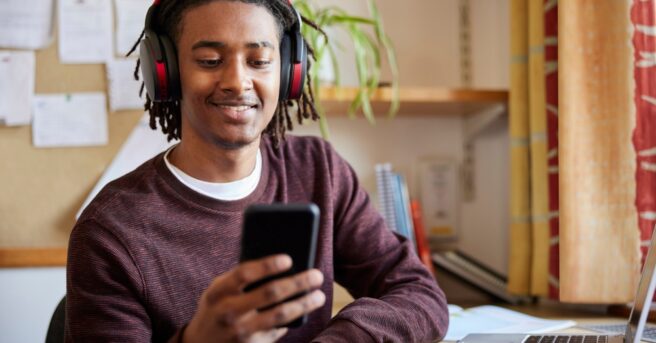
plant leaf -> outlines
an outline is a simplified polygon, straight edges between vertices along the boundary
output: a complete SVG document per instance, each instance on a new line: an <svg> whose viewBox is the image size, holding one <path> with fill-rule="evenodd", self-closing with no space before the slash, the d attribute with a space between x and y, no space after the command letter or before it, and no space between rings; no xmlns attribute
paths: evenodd
<svg viewBox="0 0 656 343"><path fill-rule="evenodd" d="M363 94L362 92L358 91L354 99L349 106L348 113L350 119L355 119L355 113L357 109L361 107Z"/></svg>
<svg viewBox="0 0 656 343"><path fill-rule="evenodd" d="M336 86L340 86L341 84L341 76L340 78L341 73L340 72L338 60L334 50L331 45L327 45L327 49L329 53L331 63L332 63L334 77L335 79L334 81Z"/></svg>
<svg viewBox="0 0 656 343"><path fill-rule="evenodd" d="M351 15L343 9L336 6L314 7L311 0L295 0L294 5L303 16L312 21L324 30L334 27L344 30L351 39L354 49L354 61L358 83L356 95L348 109L349 117L353 118L361 108L363 114L370 123L376 123L370 97L376 93L380 81L383 53L388 63L392 78L392 97L388 116L393 117L399 109L398 69L394 46L384 30L382 19L374 0L367 0L370 17ZM303 34L315 52L316 62L312 66L310 72L316 99L319 103L319 63L332 63L336 85L341 85L341 74L335 48L344 48L336 41L327 41L325 37L307 25L303 25ZM320 123L322 134L326 138L328 133L327 122L321 104L316 105L321 118ZM370 27L373 34L368 33ZM329 58L324 58L327 52Z"/></svg>
<svg viewBox="0 0 656 343"><path fill-rule="evenodd" d="M400 100L398 80L398 67L396 59L395 50L392 42L388 35L385 33L382 18L373 0L368 0L369 9L372 16L376 22L374 26L376 35L379 42L382 44L387 56L387 60L389 65L392 76L392 97L389 111L388 112L388 117L394 117L398 111L400 104Z"/></svg>
<svg viewBox="0 0 656 343"><path fill-rule="evenodd" d="M339 23L343 23L348 24L357 23L371 25L375 25L375 20L370 19L356 16L344 15L335 15L330 18L329 24Z"/></svg>

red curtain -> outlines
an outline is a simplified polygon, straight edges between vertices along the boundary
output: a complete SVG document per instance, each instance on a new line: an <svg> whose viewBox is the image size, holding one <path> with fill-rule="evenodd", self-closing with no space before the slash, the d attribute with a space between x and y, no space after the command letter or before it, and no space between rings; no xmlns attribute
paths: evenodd
<svg viewBox="0 0 656 343"><path fill-rule="evenodd" d="M556 68L552 71L545 74L546 88L547 147L548 169L549 211L550 243L549 248L549 274L548 297L554 299L559 299L559 219L558 214L559 208L558 175L558 69ZM558 59L558 5L549 5L554 2L550 0L544 0L545 7L544 20L545 44L545 65L557 63Z"/></svg>
<svg viewBox="0 0 656 343"><path fill-rule="evenodd" d="M636 109L636 124L632 139L636 155L636 177L637 189L635 202L638 214L638 223L640 231L642 258L643 262L656 219L656 31L654 14L654 1L634 0L631 9L631 21L633 25L634 70L635 90L634 100Z"/></svg>

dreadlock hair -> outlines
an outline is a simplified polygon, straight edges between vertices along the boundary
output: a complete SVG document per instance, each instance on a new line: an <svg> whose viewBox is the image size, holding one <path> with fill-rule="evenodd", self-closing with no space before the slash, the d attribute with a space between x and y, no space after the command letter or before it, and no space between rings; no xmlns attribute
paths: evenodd
<svg viewBox="0 0 656 343"><path fill-rule="evenodd" d="M165 34L170 37L175 45L181 33L181 23L183 15L188 9L214 1L238 1L263 7L275 18L278 28L278 36L281 40L284 31L290 29L297 19L296 15L287 0L165 0L158 4L157 12L153 19L154 30L160 34ZM298 100L285 100L279 102L272 119L263 132L270 135L275 146L279 145L280 141L284 140L286 131L291 131L293 127L290 108L295 106L297 111L297 121L300 125L304 119L318 120L319 116L314 104L314 96L311 77L308 72L306 79L306 87ZM146 93L146 101L143 108L150 113L150 127L156 131L158 122L163 133L167 135L168 142L174 139L181 139L181 110L179 101L161 102L153 102ZM327 39L327 35L313 22L302 16L303 23L318 31ZM313 49L305 41L309 56L306 66L309 70L315 57ZM143 30L140 36L126 56L135 51L145 33ZM134 75L135 80L139 80L139 73L140 63L137 59ZM142 97L145 85L142 81L139 95Z"/></svg>

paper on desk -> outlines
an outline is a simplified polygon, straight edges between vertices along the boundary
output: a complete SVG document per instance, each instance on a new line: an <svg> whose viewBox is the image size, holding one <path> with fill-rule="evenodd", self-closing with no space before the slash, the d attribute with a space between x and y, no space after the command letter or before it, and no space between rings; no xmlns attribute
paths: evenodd
<svg viewBox="0 0 656 343"><path fill-rule="evenodd" d="M137 40L144 27L144 21L148 8L152 4L152 0L114 0L116 17L116 51L118 55L125 56L129 51ZM138 56L139 50L137 49L133 54Z"/></svg>
<svg viewBox="0 0 656 343"><path fill-rule="evenodd" d="M34 116L32 127L33 144L37 147L57 147L90 146L107 144L108 136L106 102L104 93L76 93L72 94L36 95L33 106Z"/></svg>
<svg viewBox="0 0 656 343"><path fill-rule="evenodd" d="M108 62L106 66L107 70L107 77L109 84L109 91L110 109L111 111L131 109L142 109L145 101L139 97L139 90L142 82L134 79L134 70L136 66L136 60L125 59L123 60L113 60Z"/></svg>
<svg viewBox="0 0 656 343"><path fill-rule="evenodd" d="M176 141L171 142L167 142L166 135L159 130L152 130L149 126L149 116L147 112L141 119L122 146L121 148L83 203L75 217L78 218L84 209L106 184L131 171L149 159L176 143Z"/></svg>
<svg viewBox="0 0 656 343"><path fill-rule="evenodd" d="M33 51L0 51L0 121L6 125L10 126L23 125L28 125L31 120L31 109L34 93L35 63L35 55Z"/></svg>
<svg viewBox="0 0 656 343"><path fill-rule="evenodd" d="M0 2L0 47L18 49L38 49L46 47L52 41L52 30L54 14L53 8L54 0L4 0Z"/></svg>
<svg viewBox="0 0 656 343"><path fill-rule="evenodd" d="M464 309L453 305L449 305L449 327L444 341L456 341L463 338L468 334L475 333L526 333L530 334L561 330L575 326L576 322L569 320L557 320L543 319L500 307L487 305Z"/></svg>
<svg viewBox="0 0 656 343"><path fill-rule="evenodd" d="M103 63L111 57L112 53L112 9L111 2L107 0L58 0L59 29L59 57L62 63Z"/></svg>

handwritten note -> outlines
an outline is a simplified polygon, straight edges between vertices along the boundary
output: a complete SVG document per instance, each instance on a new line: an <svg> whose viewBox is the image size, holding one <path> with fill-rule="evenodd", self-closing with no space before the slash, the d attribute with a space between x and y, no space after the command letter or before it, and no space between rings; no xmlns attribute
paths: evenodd
<svg viewBox="0 0 656 343"><path fill-rule="evenodd" d="M136 60L112 60L106 64L107 72L107 77L109 84L110 111L134 109L142 109L145 100L139 97L139 90L142 82L134 79L134 70L136 66ZM142 80L141 75L139 80Z"/></svg>
<svg viewBox="0 0 656 343"><path fill-rule="evenodd" d="M59 56L62 63L104 63L112 54L112 15L111 2L106 0L58 0L59 29Z"/></svg>
<svg viewBox="0 0 656 343"><path fill-rule="evenodd" d="M66 147L103 145L108 143L108 134L106 102L104 93L75 93L73 94L62 94L40 95L35 96L33 107L34 113L34 118L32 126L33 132L33 144L37 147Z"/></svg>
<svg viewBox="0 0 656 343"><path fill-rule="evenodd" d="M31 109L34 93L35 65L35 54L31 51L0 51L0 121L6 125L10 126L23 125L28 125L31 120Z"/></svg>
<svg viewBox="0 0 656 343"><path fill-rule="evenodd" d="M45 48L52 40L52 32L54 0L2 0L0 3L0 47L18 49L38 49Z"/></svg>
<svg viewBox="0 0 656 343"><path fill-rule="evenodd" d="M125 56L133 46L144 28L145 17L148 9L152 2L151 0L115 0L116 26L116 53L120 56ZM133 54L138 55L139 51L137 48Z"/></svg>

